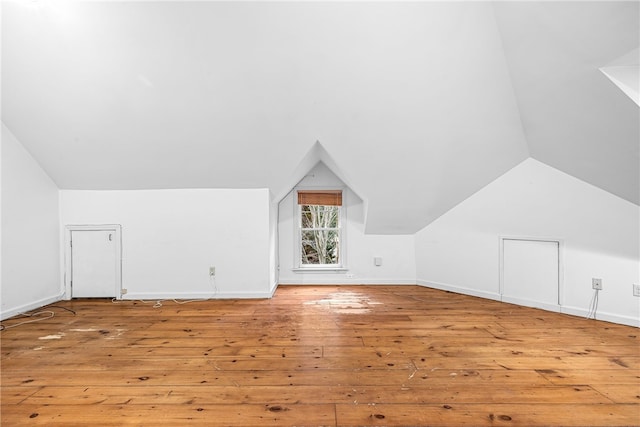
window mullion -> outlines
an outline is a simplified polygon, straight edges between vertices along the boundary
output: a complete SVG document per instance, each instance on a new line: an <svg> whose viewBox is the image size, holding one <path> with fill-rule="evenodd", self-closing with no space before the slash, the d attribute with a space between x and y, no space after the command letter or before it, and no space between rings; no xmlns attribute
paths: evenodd
<svg viewBox="0 0 640 427"><path fill-rule="evenodd" d="M299 261L303 266L324 265L341 265L341 252L340 248L342 235L341 228L341 211L340 206L306 205L301 205L299 211L298 218L299 230L298 235Z"/></svg>

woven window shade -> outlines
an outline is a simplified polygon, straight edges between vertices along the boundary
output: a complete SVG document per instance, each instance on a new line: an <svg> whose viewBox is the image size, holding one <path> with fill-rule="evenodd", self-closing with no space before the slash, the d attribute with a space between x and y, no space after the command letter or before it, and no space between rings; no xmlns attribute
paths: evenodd
<svg viewBox="0 0 640 427"><path fill-rule="evenodd" d="M298 205L313 205L336 206L342 206L342 190L306 190L304 191L298 191Z"/></svg>

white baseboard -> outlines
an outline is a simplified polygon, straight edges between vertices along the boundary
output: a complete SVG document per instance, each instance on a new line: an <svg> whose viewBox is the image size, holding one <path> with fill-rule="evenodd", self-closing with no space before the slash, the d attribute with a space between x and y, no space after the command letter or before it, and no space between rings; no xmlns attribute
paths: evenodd
<svg viewBox="0 0 640 427"><path fill-rule="evenodd" d="M588 314L588 310L582 308L567 306L561 306L514 298L503 297L499 294L456 286L447 284L422 280L417 280L417 285L478 297L535 308L586 318ZM640 319L604 312L596 312L596 319L629 326L640 327Z"/></svg>
<svg viewBox="0 0 640 427"><path fill-rule="evenodd" d="M45 298L26 304L0 312L0 320L4 320L20 314L35 310L42 307L62 300L64 296L62 293L57 295Z"/></svg>
<svg viewBox="0 0 640 427"><path fill-rule="evenodd" d="M462 294L494 300L501 301L501 295L497 293L490 292L467 288L436 282L421 280L417 280L417 285L422 286Z"/></svg>
<svg viewBox="0 0 640 427"><path fill-rule="evenodd" d="M339 279L317 279L313 277L309 278L303 278L281 279L279 284L282 285L416 285L416 281L412 279L364 279L360 278L348 279L343 278Z"/></svg>
<svg viewBox="0 0 640 427"><path fill-rule="evenodd" d="M636 327L640 327L640 319L627 316L621 316L621 315L603 312L596 311L596 320L604 321ZM565 306L561 307L561 312L567 314L576 316L586 318L589 313L589 310L577 307Z"/></svg>
<svg viewBox="0 0 640 427"><path fill-rule="evenodd" d="M272 297L272 292L219 292L215 293L195 292L190 293L188 292L163 292L137 293L131 292L122 296L122 300L169 300L174 299L179 300L202 299L267 299Z"/></svg>
<svg viewBox="0 0 640 427"><path fill-rule="evenodd" d="M550 304L542 302L524 299L505 296L502 296L501 301L507 303L528 307L540 309L547 311L558 312L562 312L562 307L557 304Z"/></svg>
<svg viewBox="0 0 640 427"><path fill-rule="evenodd" d="M269 298L272 298L276 291L278 286L278 282L277 281L271 284L270 294Z"/></svg>

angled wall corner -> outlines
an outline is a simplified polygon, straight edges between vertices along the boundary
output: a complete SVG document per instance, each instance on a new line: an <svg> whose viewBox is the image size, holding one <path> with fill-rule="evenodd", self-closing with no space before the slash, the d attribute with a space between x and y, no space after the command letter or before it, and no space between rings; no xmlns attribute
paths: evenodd
<svg viewBox="0 0 640 427"><path fill-rule="evenodd" d="M366 198L358 189L354 187L352 179L340 168L334 158L326 149L320 141L316 141L303 157L293 171L286 185L277 192L273 193L272 202L276 204L280 202L304 179L306 175L316 167L318 163L322 163L358 197L362 200L364 212L364 220L366 225L366 219L368 203Z"/></svg>
<svg viewBox="0 0 640 427"><path fill-rule="evenodd" d="M299 268L299 253L296 248L298 243L297 196L294 191L289 193L278 204L278 278L280 284L415 284L415 256L413 236L394 236L366 235L364 223L364 201L338 176L320 159L294 188L301 189L343 189L342 207L345 208L342 225L342 264L340 269L331 271L305 271ZM375 258L385 259L382 263L375 264Z"/></svg>
<svg viewBox="0 0 640 427"><path fill-rule="evenodd" d="M0 148L1 154L1 191L2 195L1 220L1 254L0 319L5 319L62 299L60 272L59 190L56 184L11 131L2 123Z"/></svg>
<svg viewBox="0 0 640 427"><path fill-rule="evenodd" d="M632 295L632 285L639 280L640 238L639 207L632 203L532 158L525 161L433 222L415 235L417 282L422 285L486 298L506 301L501 294L501 238L507 236L537 241L562 241L562 264L560 302L561 312L587 317L592 294L591 281L593 277L602 278L606 288L600 296L597 318L623 324L639 326L640 305Z"/></svg>
<svg viewBox="0 0 640 427"><path fill-rule="evenodd" d="M604 75L608 78L625 94L630 98L640 107L640 48L636 48L599 69Z"/></svg>
<svg viewBox="0 0 640 427"><path fill-rule="evenodd" d="M640 92L639 88L640 72L640 66L617 66L613 67L603 67L599 70L614 83L619 89L639 106L640 106Z"/></svg>

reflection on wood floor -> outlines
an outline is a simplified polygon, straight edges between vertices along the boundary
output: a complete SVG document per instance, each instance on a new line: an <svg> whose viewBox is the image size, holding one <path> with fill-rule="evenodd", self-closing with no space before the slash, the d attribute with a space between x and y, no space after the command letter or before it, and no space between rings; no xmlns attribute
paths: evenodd
<svg viewBox="0 0 640 427"><path fill-rule="evenodd" d="M640 340L637 328L590 320L414 286L281 286L271 300L211 300L180 304L169 300L154 308L155 302L95 300L60 301L49 308L56 316L2 331L1 426L55 425L244 426L400 426L619 426L640 425ZM7 327L26 319L16 317L2 322Z"/></svg>

